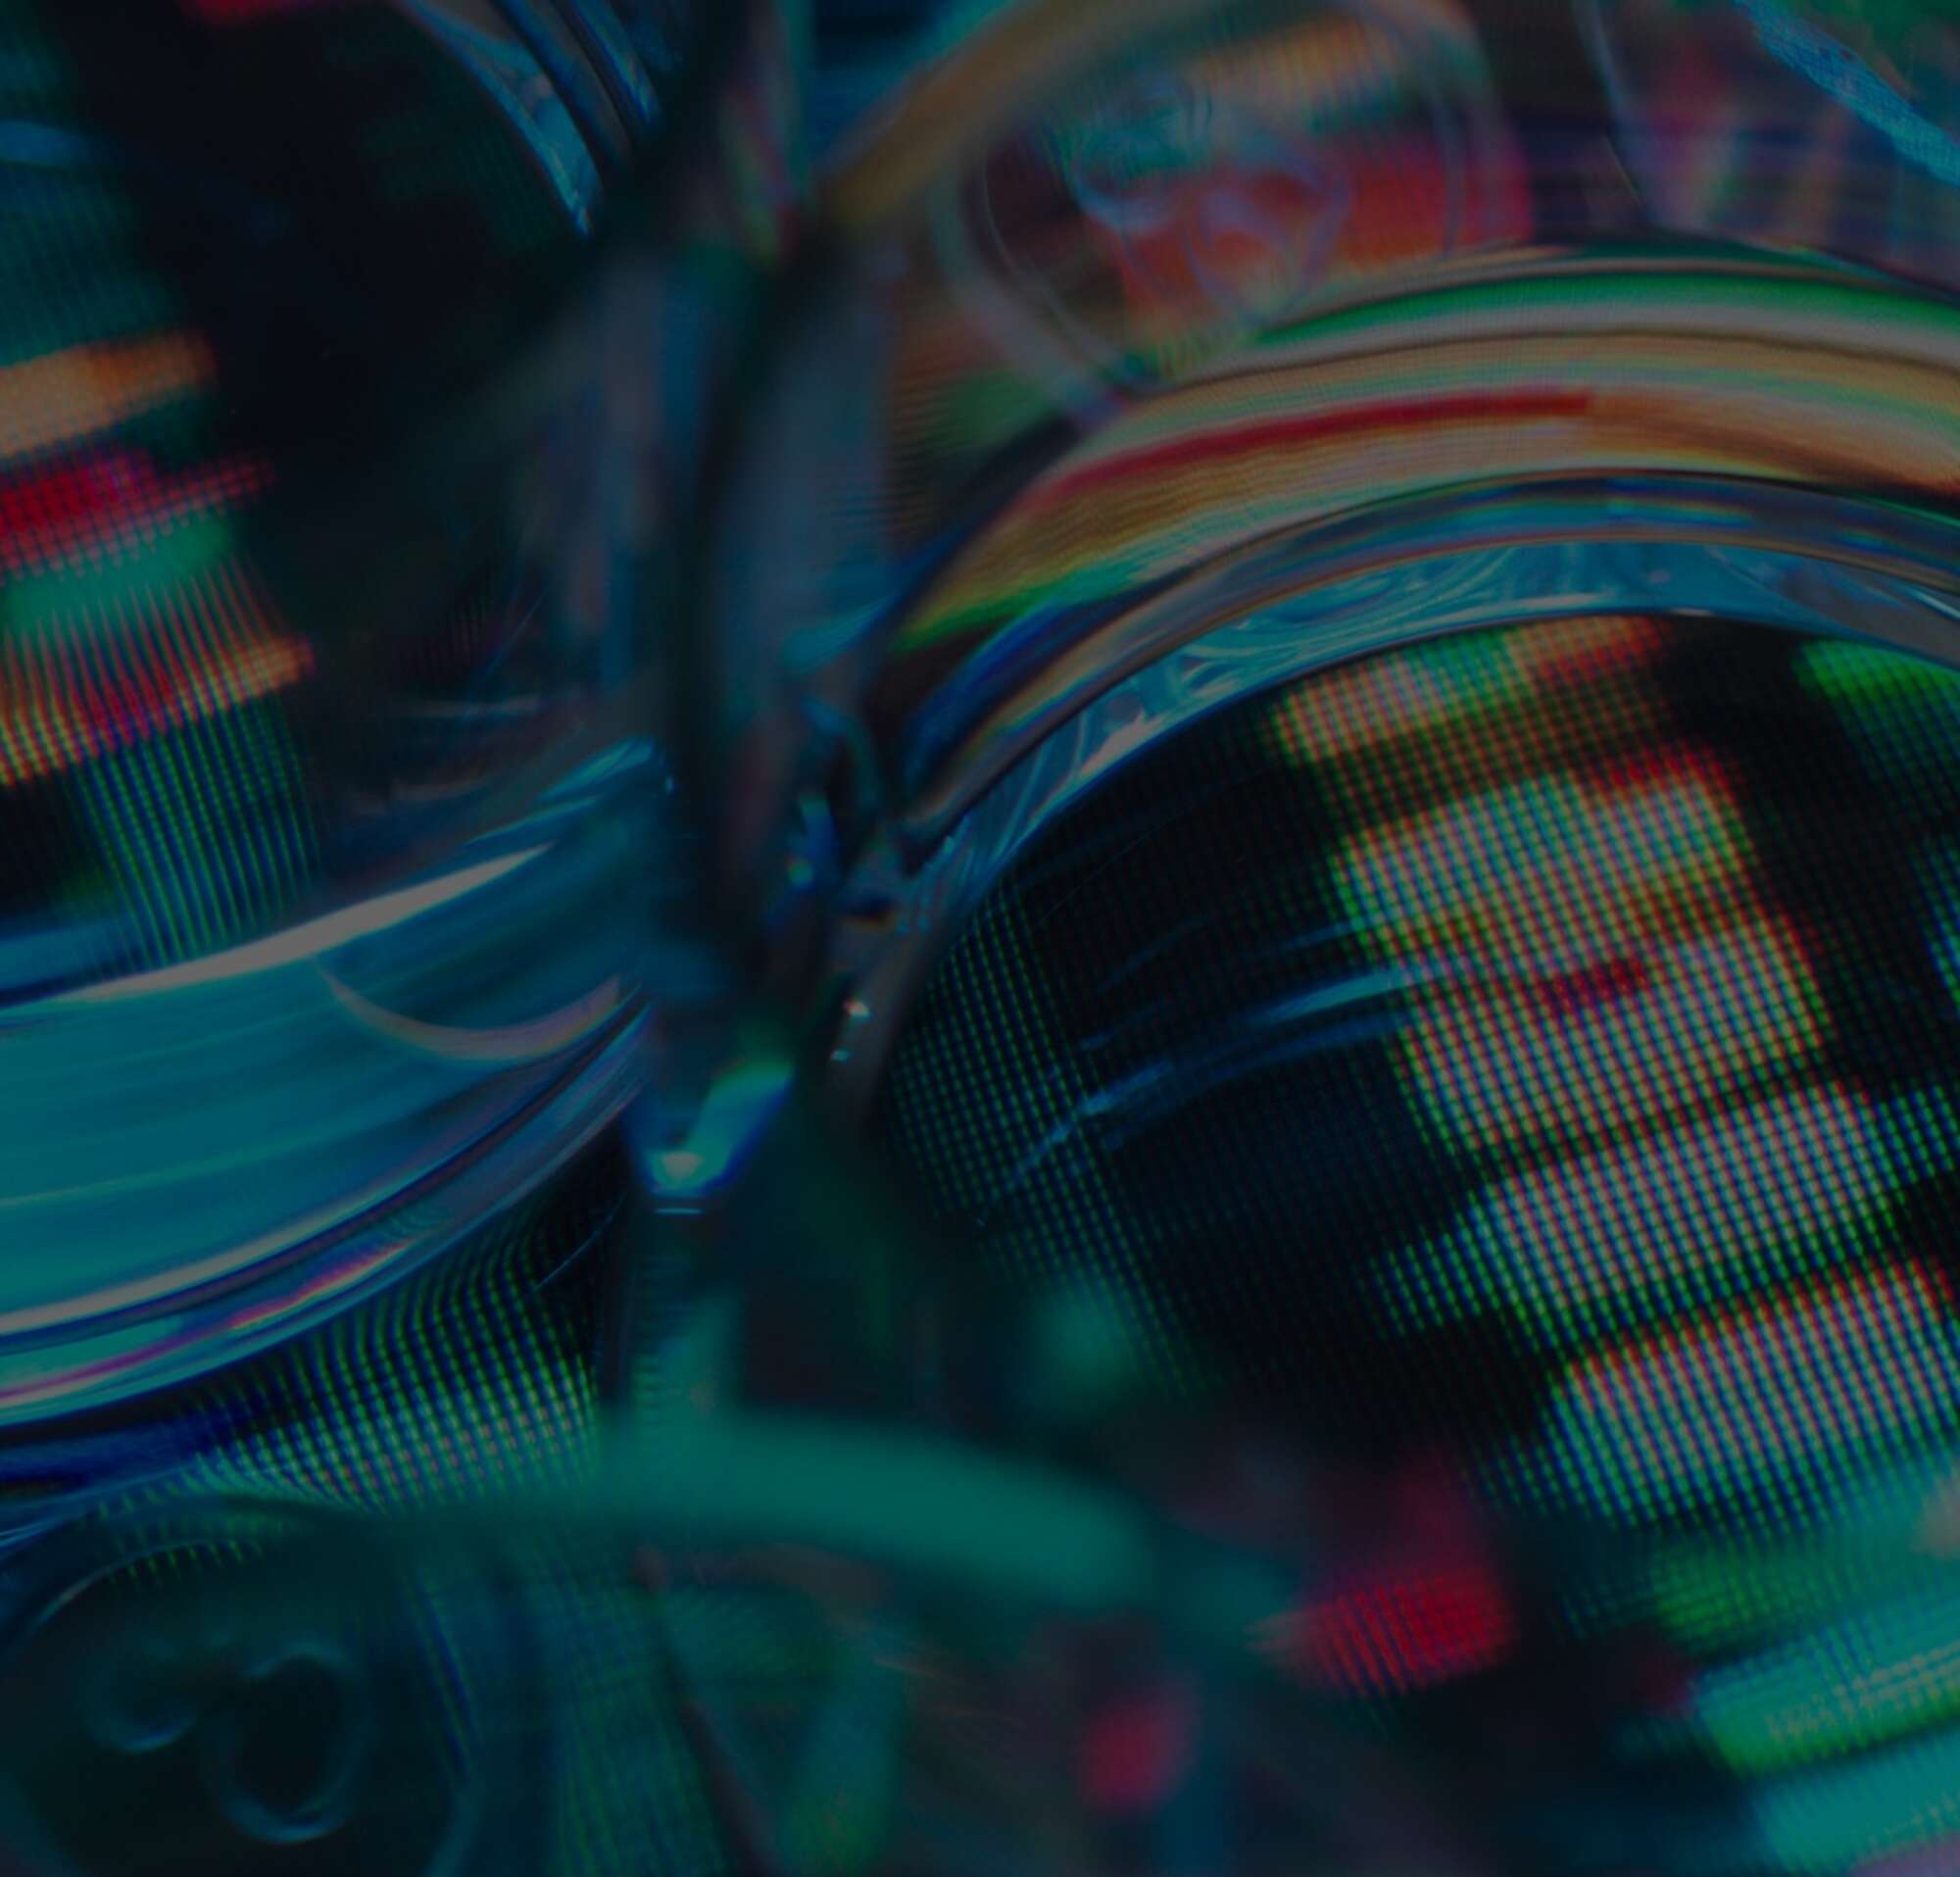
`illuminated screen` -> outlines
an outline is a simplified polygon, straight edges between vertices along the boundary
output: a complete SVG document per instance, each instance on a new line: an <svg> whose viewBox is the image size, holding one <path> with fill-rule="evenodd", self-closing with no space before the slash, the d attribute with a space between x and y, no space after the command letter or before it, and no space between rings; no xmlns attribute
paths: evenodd
<svg viewBox="0 0 1960 1877"><path fill-rule="evenodd" d="M1952 1310L1960 971L1960 770L1946 759L1960 723L1960 678L1887 651L1716 622L1613 616L1453 638L1341 668L1225 713L1146 755L1023 854L931 977L895 1053L877 1125L932 1211L1037 1289L1111 1300L1141 1363L1179 1388L1252 1401L1327 1450L1386 1463L1444 1450L1494 1504L1653 1528L1786 1533L1816 1523L1880 1469L1941 1449L1960 1420L1960 1342Z"/></svg>

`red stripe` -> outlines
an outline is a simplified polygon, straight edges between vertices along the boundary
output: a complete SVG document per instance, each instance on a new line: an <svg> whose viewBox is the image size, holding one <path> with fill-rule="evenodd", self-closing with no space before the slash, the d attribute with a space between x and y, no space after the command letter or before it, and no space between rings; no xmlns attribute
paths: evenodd
<svg viewBox="0 0 1960 1877"><path fill-rule="evenodd" d="M189 515L227 508L262 489L270 480L263 465L249 458L223 461L178 475L160 474L146 456L126 449L108 449L81 459L0 479L0 562L17 574L129 545Z"/></svg>
<svg viewBox="0 0 1960 1877"><path fill-rule="evenodd" d="M1295 1661L1308 1680L1361 1694L1418 1687L1472 1674L1503 1658L1512 1644L1515 1626L1504 1593L1494 1577L1477 1564L1467 1562L1386 1576L1302 1606L1294 1617Z"/></svg>
<svg viewBox="0 0 1960 1877"><path fill-rule="evenodd" d="M1592 406L1591 394L1572 392L1530 392L1385 400L1313 416L1273 419L1225 429L1214 428L1079 469L1035 495L1037 506L1055 506L1076 494L1130 477L1181 466L1247 455L1264 449L1307 443L1380 429L1499 418L1516 420L1582 416Z"/></svg>

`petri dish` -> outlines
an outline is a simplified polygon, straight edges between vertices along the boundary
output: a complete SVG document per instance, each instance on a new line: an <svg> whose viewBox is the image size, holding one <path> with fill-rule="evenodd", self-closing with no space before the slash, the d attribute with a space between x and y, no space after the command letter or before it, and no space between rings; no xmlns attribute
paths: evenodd
<svg viewBox="0 0 1960 1877"><path fill-rule="evenodd" d="M875 1152L957 1257L1017 1302L1035 1356L989 1400L999 1413L1188 1518L1244 1519L1270 1462L1282 1526L1329 1518L1306 1479L1384 1505L1436 1490L1546 1571L1501 1620L1473 1571L1313 1618L1307 1652L1354 1645L1363 1705L1431 1747L1497 1869L1932 1870L1952 1853L1943 1792L1938 1621L1858 1547L1930 1563L1954 1450L1947 1147L1955 1038L1947 972L1943 699L1954 695L1951 25L1937 10L1604 4L1551 17L1460 5L1018 6L976 13L827 164L823 245L769 326L725 480L687 673L719 706L682 754L720 789L723 889L765 978L803 1013L814 1098ZM1801 1562L1849 1549L1828 1609L1794 1593Z"/></svg>
<svg viewBox="0 0 1960 1877"><path fill-rule="evenodd" d="M7 552L0 801L7 832L0 913L5 1144L0 1150L0 1422L91 1410L245 1357L432 1260L554 1175L603 1131L644 1080L651 978L661 963L667 775L649 733L647 594L661 579L662 447L685 451L654 389L675 295L653 264L612 261L613 208L692 134L736 34L672 5L274 4L205 0L143 9L8 6L4 150ZM707 184L689 195L704 229L722 213Z"/></svg>

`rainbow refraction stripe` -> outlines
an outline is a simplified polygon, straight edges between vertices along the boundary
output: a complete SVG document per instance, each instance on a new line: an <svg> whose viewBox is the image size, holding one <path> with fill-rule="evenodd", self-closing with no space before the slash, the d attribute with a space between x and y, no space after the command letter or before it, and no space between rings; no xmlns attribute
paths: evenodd
<svg viewBox="0 0 1960 1877"><path fill-rule="evenodd" d="M1672 259L1592 258L1556 263L1530 276L1463 280L1277 325L1232 355L1121 408L1021 486L979 530L920 541L921 591L895 626L890 692L904 697L910 666L938 673L1038 626L1050 644L1063 646L1119 605L1295 527L1445 487L1644 472L1660 463L1682 472L1901 491L1947 489L1959 445L1945 393L1960 358L1960 328L1940 302L1890 297L1848 276L1783 274L1769 262L1685 268Z"/></svg>

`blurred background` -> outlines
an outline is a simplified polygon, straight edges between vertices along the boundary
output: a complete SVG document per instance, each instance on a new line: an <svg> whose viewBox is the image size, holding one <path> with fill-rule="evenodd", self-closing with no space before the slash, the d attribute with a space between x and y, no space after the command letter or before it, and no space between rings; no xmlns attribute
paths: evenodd
<svg viewBox="0 0 1960 1877"><path fill-rule="evenodd" d="M1075 1873L1933 1877L1960 1866L1960 796L1958 19L1942 5L1804 0L0 0L0 1872Z"/></svg>

